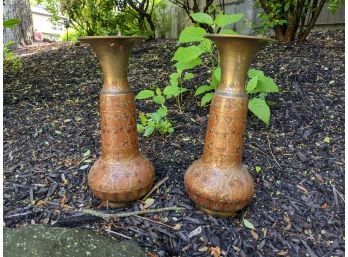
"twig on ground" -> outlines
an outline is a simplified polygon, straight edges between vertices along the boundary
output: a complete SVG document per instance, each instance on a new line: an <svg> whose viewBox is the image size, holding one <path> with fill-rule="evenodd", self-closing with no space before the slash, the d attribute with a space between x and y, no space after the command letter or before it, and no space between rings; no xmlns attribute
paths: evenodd
<svg viewBox="0 0 348 257"><path fill-rule="evenodd" d="M253 145L249 143L248 146L249 146L254 149L262 153L268 157L268 158L272 159L272 157L260 149Z"/></svg>
<svg viewBox="0 0 348 257"><path fill-rule="evenodd" d="M144 201L158 188L166 181L170 178L167 176L161 180L152 187L152 189L141 199Z"/></svg>
<svg viewBox="0 0 348 257"><path fill-rule="evenodd" d="M144 219L157 224L173 229L175 229L175 228L171 226L164 223L153 220L146 217L144 217L137 215L132 215L139 218Z"/></svg>
<svg viewBox="0 0 348 257"><path fill-rule="evenodd" d="M185 209L186 208L184 208L173 206L174 207L170 207L155 209L151 209L139 211L129 212L118 213L112 214L105 213L89 209L80 209L79 212L86 214L95 216L103 219L107 221L114 219L132 216L135 215L139 215L151 213L155 213L167 211L181 211Z"/></svg>
<svg viewBox="0 0 348 257"><path fill-rule="evenodd" d="M282 168L278 161L277 160L272 150L271 143L269 139L269 137L267 137L268 142L269 144L269 148L272 156L274 160L280 169L281 168Z"/></svg>
<svg viewBox="0 0 348 257"><path fill-rule="evenodd" d="M121 233L117 232L107 229L105 229L105 231L110 233L113 234L117 235L118 236L122 237L126 239L132 239L132 238L125 235Z"/></svg>
<svg viewBox="0 0 348 257"><path fill-rule="evenodd" d="M32 211L30 211L28 212L20 213L6 216L5 218L12 218L22 216L24 216L32 213Z"/></svg>

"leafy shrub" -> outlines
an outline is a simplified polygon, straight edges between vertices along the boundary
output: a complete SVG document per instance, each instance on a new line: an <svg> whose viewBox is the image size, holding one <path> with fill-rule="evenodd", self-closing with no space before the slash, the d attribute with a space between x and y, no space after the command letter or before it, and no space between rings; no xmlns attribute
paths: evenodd
<svg viewBox="0 0 348 257"><path fill-rule="evenodd" d="M296 37L301 41L305 40L315 25L325 3L328 3L329 10L334 12L338 8L343 5L344 1L342 0L301 1L293 0L285 0L281 1L275 0L256 0L255 3L257 7L261 7L264 11L258 15L261 20L260 24L255 25L255 30L260 33L268 32L271 28L274 30L277 40L281 42L290 42L296 39Z"/></svg>
<svg viewBox="0 0 348 257"><path fill-rule="evenodd" d="M79 37L84 36L87 34L83 31L79 31L72 28L67 29L69 30L65 30L65 32L60 36L60 40L62 41L66 41L75 42L77 41Z"/></svg>
<svg viewBox="0 0 348 257"><path fill-rule="evenodd" d="M17 70L21 68L22 67L22 63L18 57L11 51L10 47L14 45L15 43L12 41L10 41L5 44L4 43L3 51L3 55L5 67L6 66L12 67ZM20 20L11 18L13 19L8 19L3 22L3 24L4 28L8 28L9 29L13 28L19 24L20 22Z"/></svg>
<svg viewBox="0 0 348 257"><path fill-rule="evenodd" d="M195 77L194 73L188 71L201 65L205 65L202 56L208 56L211 64L210 70L212 75L209 85L201 85L196 90L195 95L203 95L201 98L201 106L204 106L210 102L213 96L213 93L220 83L221 77L221 68L219 63L218 56L215 46L211 40L204 38L207 31L201 27L191 26L184 29L179 36L179 43L183 44L176 51L172 59L176 62L174 66L177 70L169 76L170 83L162 91L158 87L155 91L146 89L139 92L136 97L137 100L148 99L160 106L155 112L146 114L140 113L140 119L141 123L137 125L138 131L144 132L144 136L149 136L156 130L163 134L171 134L174 130L172 123L167 119L168 109L165 105L166 100L170 99L175 97L179 111L181 112L181 108L182 94L189 90L183 86L184 81L189 81ZM265 97L270 93L279 91L278 87L271 77L265 76L262 71L254 69L250 69L248 73L248 80L246 84L246 91L250 97L248 105L249 110L258 118L266 124L269 124L270 116L270 110ZM225 34L238 34L230 28L228 26L239 21L243 16L242 14L226 15L221 13L214 19L206 13L195 13L190 16L200 24L206 24L212 27L216 33Z"/></svg>
<svg viewBox="0 0 348 257"><path fill-rule="evenodd" d="M188 70L197 67L203 63L203 56L208 56L211 64L210 70L212 75L209 85L201 85L196 90L195 95L202 95L201 100L201 106L204 106L212 100L214 90L219 86L221 78L221 68L218 60L218 56L215 46L211 40L204 38L207 31L201 27L189 26L182 31L179 37L179 43L185 44L189 46L180 46L175 53L173 58L177 72L171 75L171 86L174 87L179 79L183 78L188 80L194 78L194 74L186 72ZM248 80L246 86L246 91L249 95L250 100L248 106L250 111L268 125L270 117L270 109L265 99L267 94L280 91L279 90L273 79L264 75L262 71L251 69L248 73ZM190 16L199 23L207 24L213 28L215 33L224 34L238 34L227 26L238 22L244 16L241 14L226 15L221 13L214 19L206 13L195 13ZM219 64L215 67L215 63Z"/></svg>
<svg viewBox="0 0 348 257"><path fill-rule="evenodd" d="M168 5L167 1L161 0L157 0L154 5L153 18L156 30L157 33L156 33L159 38L164 38L166 34L166 32L170 31L171 20L169 15L168 14Z"/></svg>
<svg viewBox="0 0 348 257"><path fill-rule="evenodd" d="M158 131L161 135L167 134L171 134L174 130L171 123L167 117L168 111L167 107L165 105L166 100L171 98L171 96L164 92L163 93L159 87L155 91L151 90L142 90L136 95L136 99L149 99L159 107L155 112L151 113L143 114L145 113L140 113L139 117L141 122L137 124L137 131L144 132L144 136L149 137L154 131Z"/></svg>
<svg viewBox="0 0 348 257"><path fill-rule="evenodd" d="M139 26L138 17L138 13L133 9L129 7L125 7L127 8L123 11L117 14L115 18L115 22L117 25L118 30L124 35L128 36L135 35L149 36L151 33L150 29L146 26Z"/></svg>

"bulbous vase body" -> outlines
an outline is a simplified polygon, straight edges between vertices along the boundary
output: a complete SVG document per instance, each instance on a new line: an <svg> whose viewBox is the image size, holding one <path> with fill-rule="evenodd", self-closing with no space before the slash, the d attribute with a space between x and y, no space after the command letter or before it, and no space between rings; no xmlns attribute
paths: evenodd
<svg viewBox="0 0 348 257"><path fill-rule="evenodd" d="M252 198L254 193L254 185L253 180L246 168L242 163L242 156L244 140L244 134L248 108L248 99L245 90L245 83L249 67L254 56L268 41L260 38L244 36L218 35L208 35L207 37L214 41L218 48L222 72L221 82L212 99L207 129L204 144L203 154L200 159L190 166L185 175L185 187L188 194L193 201L202 209L209 214L223 217L235 215L236 211L246 206Z"/></svg>
<svg viewBox="0 0 348 257"><path fill-rule="evenodd" d="M136 125L136 110L135 106L134 95L130 90L127 79L127 69L129 56L131 49L136 41L140 37L130 37L117 36L113 37L83 37L79 40L89 43L95 51L102 67L104 78L103 86L99 99L102 155L93 165L88 175L88 184L95 195L109 206L114 207L118 207L137 200L146 194L150 189L153 183L155 174L153 165L140 153Z"/></svg>

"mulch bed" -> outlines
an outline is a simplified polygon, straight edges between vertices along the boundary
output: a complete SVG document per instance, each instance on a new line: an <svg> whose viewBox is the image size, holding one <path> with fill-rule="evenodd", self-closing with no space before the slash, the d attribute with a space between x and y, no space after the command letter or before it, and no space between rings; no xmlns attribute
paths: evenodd
<svg viewBox="0 0 348 257"><path fill-rule="evenodd" d="M106 222L95 217L82 215L77 212L78 207L91 208L102 211L106 210L88 190L86 178L90 166L100 155L100 135L98 105L98 97L102 82L102 73L98 62L92 50L86 45L77 46L65 43L42 44L18 50L24 66L20 71L5 68L4 75L4 214L6 227L15 227L29 223L88 228L106 233L104 228L119 233L111 235L120 238L131 237L154 256L218 256L219 250L223 256L344 256L344 31L312 33L307 43L274 44L263 50L253 62L253 67L260 68L280 85L281 93L272 96L271 122L269 128L249 114L246 132L244 163L248 165L256 185L255 196L251 204L232 218L216 218L203 214L186 195L183 182L185 170L202 154L205 127L207 123L209 107L199 108L199 98L193 95L193 90L184 96L183 113L178 113L174 101L169 103L170 117L176 128L174 133L166 137L157 134L148 138L139 135L142 153L154 163L157 181L169 176L168 180L150 196L156 201L150 208L177 206L187 208L181 212L166 212L144 216L175 228L171 228L139 217L126 217L113 222ZM167 85L172 69L171 58L177 42L170 40L140 42L134 49L130 61L129 82L135 93L145 88ZM197 69L195 82L187 86L193 88L205 82L209 75L204 69ZM150 102L137 102L138 111L148 112L154 109ZM141 208L142 203L138 202L128 207L117 211L135 211ZM243 225L243 218L252 222L256 229L252 231ZM260 166L263 172L255 173L255 166ZM92 154L83 156L89 150Z"/></svg>

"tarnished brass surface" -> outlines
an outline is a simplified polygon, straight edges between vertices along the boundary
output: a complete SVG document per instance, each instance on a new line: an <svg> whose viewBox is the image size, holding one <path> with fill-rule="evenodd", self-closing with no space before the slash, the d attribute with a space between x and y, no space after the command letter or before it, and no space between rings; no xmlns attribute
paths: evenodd
<svg viewBox="0 0 348 257"><path fill-rule="evenodd" d="M218 48L222 72L220 84L214 95L211 103L209 119L205 138L203 154L200 159L191 165L187 171L185 177L185 187L189 196L202 210L211 215L224 217L235 215L236 211L246 206L250 201L254 192L254 185L253 180L246 168L242 163L242 158L244 139L244 133L248 107L248 101L245 89L245 84L249 67L253 58L262 47L270 41L266 39L246 36L216 35L211 34L206 37L214 41Z"/></svg>
<svg viewBox="0 0 348 257"><path fill-rule="evenodd" d="M88 184L95 195L100 199L106 202L111 207L118 207L139 199L149 191L154 181L154 166L140 153L136 125L136 111L135 107L134 96L129 87L127 79L127 71L128 61L131 49L136 41L143 38L137 37L114 36L116 37L83 37L78 40L89 43L96 52L102 68L104 77L104 81L99 100L102 150L101 157L94 163L88 175Z"/></svg>

